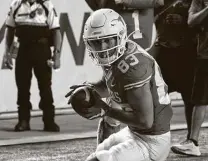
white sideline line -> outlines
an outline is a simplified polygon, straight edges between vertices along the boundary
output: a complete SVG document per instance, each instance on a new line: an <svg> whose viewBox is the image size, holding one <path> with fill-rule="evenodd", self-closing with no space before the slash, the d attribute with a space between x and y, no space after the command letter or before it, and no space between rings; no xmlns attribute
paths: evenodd
<svg viewBox="0 0 208 161"><path fill-rule="evenodd" d="M92 138L96 137L97 133L98 132L94 131L92 132L79 133L69 134L59 134L44 136L37 136L27 137L15 139L0 140L0 146L17 145L21 144L36 143L50 142L59 141L72 140L77 139Z"/></svg>
<svg viewBox="0 0 208 161"><path fill-rule="evenodd" d="M82 133L66 134L57 134L46 136L37 136L27 137L15 139L0 140L0 146L17 145L24 144L37 143L52 142L59 141L72 140L79 139L96 138L97 136L97 131L93 131L89 132ZM177 124L175 125L171 125L171 130L173 131L178 130L182 130L187 128L187 125L185 124ZM208 122L206 122L202 124L202 127L208 127Z"/></svg>
<svg viewBox="0 0 208 161"><path fill-rule="evenodd" d="M172 131L179 130L187 129L187 125L185 123L183 124L174 124L170 126ZM208 122L204 122L201 127L208 127Z"/></svg>

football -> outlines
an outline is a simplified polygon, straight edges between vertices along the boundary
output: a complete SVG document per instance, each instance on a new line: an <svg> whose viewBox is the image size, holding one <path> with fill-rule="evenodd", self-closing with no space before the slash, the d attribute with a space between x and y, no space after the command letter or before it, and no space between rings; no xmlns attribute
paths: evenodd
<svg viewBox="0 0 208 161"><path fill-rule="evenodd" d="M72 106L76 106L79 105L85 108L89 108L93 106L93 100L92 102L90 91L86 88L84 88L76 92L75 93L72 97L71 102Z"/></svg>
<svg viewBox="0 0 208 161"><path fill-rule="evenodd" d="M73 109L81 116L87 119L91 120L97 118L101 116L101 108L95 106L95 96L94 92L95 92L93 88L84 86L86 87L81 87L74 91L74 93L72 93L71 102L70 100Z"/></svg>

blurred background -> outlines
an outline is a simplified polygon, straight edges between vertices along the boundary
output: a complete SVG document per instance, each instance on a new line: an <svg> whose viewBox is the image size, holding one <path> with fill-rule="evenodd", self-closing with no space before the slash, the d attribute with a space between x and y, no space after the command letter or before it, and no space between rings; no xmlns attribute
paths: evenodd
<svg viewBox="0 0 208 161"><path fill-rule="evenodd" d="M59 14L60 20L61 30L63 41L61 52L61 69L58 71L53 71L53 81L52 85L55 104L56 108L68 108L67 101L64 97L68 90L71 85L76 84L82 83L87 80L88 81L95 81L101 78L102 74L101 69L93 64L90 59L86 52L82 38L82 34L83 28L84 23L89 16L91 12L91 10L83 0L52 0L53 3ZM15 112L17 110L16 103L17 94L15 81L14 74L14 70L10 70L5 68L2 64L3 57L5 44L4 40L5 24L4 24L6 16L9 11L9 5L11 4L11 0L1 0L0 13L0 61L1 65L0 74L0 116L5 113ZM31 102L33 106L33 110L38 110L39 95L38 91L37 82L34 77L32 81L31 92ZM180 94L176 93L171 93L171 99L181 102Z"/></svg>

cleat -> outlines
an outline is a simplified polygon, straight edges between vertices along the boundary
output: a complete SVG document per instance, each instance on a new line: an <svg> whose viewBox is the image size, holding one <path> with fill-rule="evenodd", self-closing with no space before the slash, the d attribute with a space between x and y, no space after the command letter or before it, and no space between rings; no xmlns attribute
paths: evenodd
<svg viewBox="0 0 208 161"><path fill-rule="evenodd" d="M44 126L44 131L53 132L60 132L60 127L54 122L50 122L52 123L45 123Z"/></svg>
<svg viewBox="0 0 208 161"><path fill-rule="evenodd" d="M176 144L171 147L171 149L174 153L179 154L187 155L192 156L200 156L201 154L199 147L200 146L196 146L193 142L194 141L188 140L185 141L180 143L181 144Z"/></svg>
<svg viewBox="0 0 208 161"><path fill-rule="evenodd" d="M30 129L30 125L28 121L22 120L23 121L19 121L16 125L14 129L14 131L18 132L25 131L29 131Z"/></svg>

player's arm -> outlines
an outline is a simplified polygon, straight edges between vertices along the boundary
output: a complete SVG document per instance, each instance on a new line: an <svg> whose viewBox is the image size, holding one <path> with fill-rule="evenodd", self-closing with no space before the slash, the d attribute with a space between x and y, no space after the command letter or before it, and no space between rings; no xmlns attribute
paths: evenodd
<svg viewBox="0 0 208 161"><path fill-rule="evenodd" d="M102 98L105 98L109 96L109 94L106 83L104 76L103 75L102 79L98 80L100 81L94 82L89 83L94 86L93 87L98 93Z"/></svg>
<svg viewBox="0 0 208 161"><path fill-rule="evenodd" d="M204 19L208 16L208 6L204 8L203 8L202 4L202 0L192 0L192 2L189 10L188 21L189 26L193 27L202 23Z"/></svg>
<svg viewBox="0 0 208 161"><path fill-rule="evenodd" d="M126 92L128 103L134 110L133 112L129 111L124 111L120 109L113 108L109 108L107 111L106 115L118 120L126 124L136 127L140 129L148 129L152 127L153 121L153 104L152 97L150 89L150 85L151 84L147 83L141 87L133 89L130 90Z"/></svg>
<svg viewBox="0 0 208 161"><path fill-rule="evenodd" d="M13 42L13 41L15 34L15 26L16 28L14 17L14 12L19 5L20 2L17 0L13 0L10 6L10 8L6 18L5 25L7 26L5 34L5 44L6 52L9 52L9 50Z"/></svg>
<svg viewBox="0 0 208 161"><path fill-rule="evenodd" d="M55 8L52 2L50 1L46 1L45 0L44 5L47 9L48 10L47 23L52 35L53 47L54 47L53 58L54 64L53 68L56 69L60 68L60 63L61 51L60 53L62 42L62 38L60 30L59 18Z"/></svg>
<svg viewBox="0 0 208 161"><path fill-rule="evenodd" d="M8 67L6 68L12 69L13 67L12 57L10 53L10 49L12 45L14 39L15 33L15 26L16 28L14 17L14 12L18 5L19 5L19 1L17 0L15 0L11 3L10 8L10 9L6 18L5 25L6 23L7 29L6 27L5 38L5 44L4 59L3 58L4 64Z"/></svg>
<svg viewBox="0 0 208 161"><path fill-rule="evenodd" d="M8 26L5 33L5 47L6 53L9 53L9 50L13 42L15 33L15 28L11 27Z"/></svg>
<svg viewBox="0 0 208 161"><path fill-rule="evenodd" d="M108 107L107 104L104 108L104 104L101 102L99 106L103 108L106 112L106 115L118 120L124 123L129 125L134 126L140 129L147 129L151 127L153 122L153 106L152 95L150 89L150 85L149 83L152 76L153 68L148 58L144 57L142 57L139 61L135 55L131 55L125 60L130 61L126 63L133 65L135 67L129 67L129 71L123 71L124 73L122 76L121 81L123 85L128 105L129 105L131 110L125 110L114 108ZM125 109L125 107L124 106L121 108ZM126 109L129 109L128 106Z"/></svg>
<svg viewBox="0 0 208 161"><path fill-rule="evenodd" d="M146 1L142 0L119 0L117 1L121 1L125 7L133 8L138 9L154 8L160 6L164 5L164 0L144 0ZM114 0L116 1L118 0Z"/></svg>

